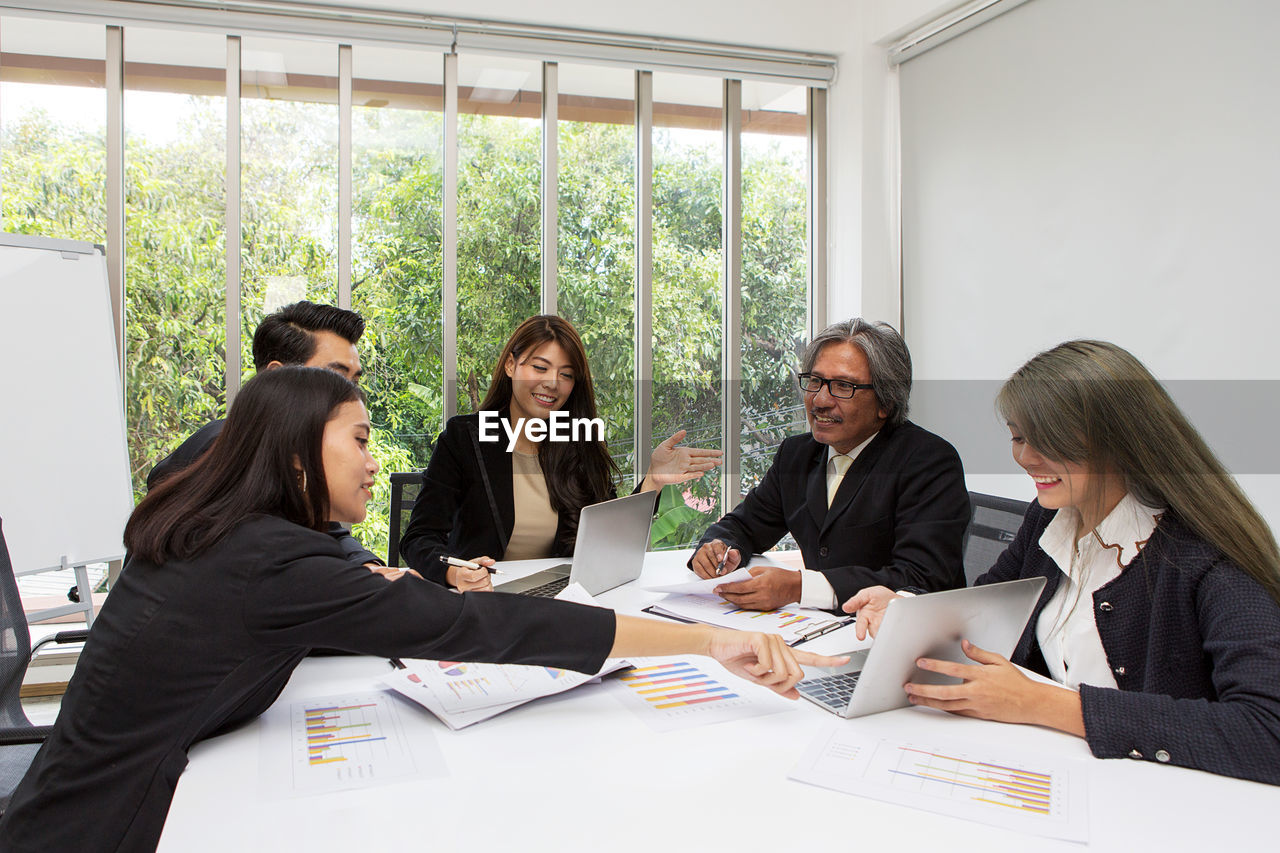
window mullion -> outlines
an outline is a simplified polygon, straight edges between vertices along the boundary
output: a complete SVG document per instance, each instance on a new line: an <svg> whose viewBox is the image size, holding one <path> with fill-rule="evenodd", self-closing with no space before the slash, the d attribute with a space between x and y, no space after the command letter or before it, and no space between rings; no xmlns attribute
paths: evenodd
<svg viewBox="0 0 1280 853"><path fill-rule="evenodd" d="M723 235L722 239L724 300L722 366L722 438L724 454L722 485L722 505L726 513L740 502L741 486L741 328L741 256L742 250L741 227L742 190L741 185L741 80L724 80L724 106Z"/></svg>

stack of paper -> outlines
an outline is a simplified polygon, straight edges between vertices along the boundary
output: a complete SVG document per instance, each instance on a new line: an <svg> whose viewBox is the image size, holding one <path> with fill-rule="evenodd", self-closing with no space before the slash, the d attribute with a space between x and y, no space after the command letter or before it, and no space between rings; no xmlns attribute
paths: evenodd
<svg viewBox="0 0 1280 853"><path fill-rule="evenodd" d="M384 684L427 708L452 729L456 730L492 717L532 700L566 691L606 674L631 665L625 660L608 659L600 671L591 675L551 667L448 661L405 659L405 668L395 671L383 679ZM578 584L571 584L556 598L597 606L597 602Z"/></svg>
<svg viewBox="0 0 1280 853"><path fill-rule="evenodd" d="M382 680L384 684L427 708L451 728L456 730L497 715L532 700L566 691L605 674L628 666L627 661L610 659L600 672L590 675L550 667L425 660L406 660L404 669L396 670Z"/></svg>
<svg viewBox="0 0 1280 853"><path fill-rule="evenodd" d="M714 590L723 584L749 580L752 576L749 568L740 568L729 574L716 578L702 579L690 570L684 580L671 583L647 585L646 590L669 593L665 599L647 608L647 612L684 622L698 622L736 629L778 634L790 645L820 636L845 624L851 617L834 616L826 611L800 607L795 605L768 611L745 610L716 596ZM753 558L751 567L771 566L793 570L757 555Z"/></svg>

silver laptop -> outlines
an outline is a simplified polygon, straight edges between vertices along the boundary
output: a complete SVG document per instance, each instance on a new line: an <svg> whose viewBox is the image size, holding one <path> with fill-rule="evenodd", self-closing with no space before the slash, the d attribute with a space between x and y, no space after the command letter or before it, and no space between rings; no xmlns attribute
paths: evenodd
<svg viewBox="0 0 1280 853"><path fill-rule="evenodd" d="M942 684L960 683L958 679L919 669L915 661L922 657L972 664L964 654L959 641L964 638L981 648L1008 657L1017 645L1046 581L1043 577L1018 580L897 599L890 602L872 647L851 653L849 664L835 668L804 667L807 677L796 685L803 697L846 719L910 705L903 687L908 682Z"/></svg>
<svg viewBox="0 0 1280 853"><path fill-rule="evenodd" d="M651 490L584 507L581 511L572 563L563 564L495 586L496 591L548 597L554 597L570 583L579 583L590 595L597 595L638 578L642 570L648 545L657 493Z"/></svg>

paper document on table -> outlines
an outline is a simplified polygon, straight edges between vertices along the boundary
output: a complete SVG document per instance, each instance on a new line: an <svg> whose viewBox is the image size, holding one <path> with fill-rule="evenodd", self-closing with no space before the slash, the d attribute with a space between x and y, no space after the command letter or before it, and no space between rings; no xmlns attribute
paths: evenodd
<svg viewBox="0 0 1280 853"><path fill-rule="evenodd" d="M790 645L820 636L846 624L853 617L837 617L825 611L800 607L796 605L765 611L747 610L718 598L698 595L671 595L644 610L648 612L687 622L698 622L736 629L778 634Z"/></svg>
<svg viewBox="0 0 1280 853"><path fill-rule="evenodd" d="M598 607L603 607L580 583L574 582L569 584L555 596L555 600L567 601L575 603Z"/></svg>
<svg viewBox="0 0 1280 853"><path fill-rule="evenodd" d="M375 690L355 694L321 697L274 705L263 715L261 775L262 791L268 797L325 793L398 781L447 775L447 768L432 731L413 715L400 715L400 701L387 691Z"/></svg>
<svg viewBox="0 0 1280 853"><path fill-rule="evenodd" d="M383 678L384 684L425 707L455 730L491 717L538 698L564 692L605 674L630 665L624 660L609 659L598 673L589 675L550 667L405 659L405 669L396 670Z"/></svg>
<svg viewBox="0 0 1280 853"><path fill-rule="evenodd" d="M695 656L633 658L634 669L606 681L606 687L650 727L661 732L793 710L797 703L781 697L764 687L752 684L732 674L713 659Z"/></svg>
<svg viewBox="0 0 1280 853"><path fill-rule="evenodd" d="M432 692L446 713L457 713L522 702L565 691L586 682L595 676L551 667L445 661L411 660L404 661L411 674L409 680L421 684Z"/></svg>
<svg viewBox="0 0 1280 853"><path fill-rule="evenodd" d="M643 584L641 588L650 591L659 592L713 595L715 588L721 584L749 580L752 576L749 569L764 567L774 567L796 572L801 567L786 565L767 556L757 554L753 555L749 566L739 568L720 577L703 579L691 570L678 581L669 583ZM790 554L799 552L771 552L771 554Z"/></svg>
<svg viewBox="0 0 1280 853"><path fill-rule="evenodd" d="M715 588L722 584L748 580L752 577L748 568L739 568L732 572L720 577L706 579L700 578L693 572L689 571L686 579L672 583L648 585L642 585L641 588L648 591L659 592L713 595Z"/></svg>
<svg viewBox="0 0 1280 853"><path fill-rule="evenodd" d="M812 744L789 774L789 778L835 790L997 826L1018 832L1088 843L1087 794L1087 768L1084 762L937 738L919 741L883 738L865 734L846 723L834 723Z"/></svg>

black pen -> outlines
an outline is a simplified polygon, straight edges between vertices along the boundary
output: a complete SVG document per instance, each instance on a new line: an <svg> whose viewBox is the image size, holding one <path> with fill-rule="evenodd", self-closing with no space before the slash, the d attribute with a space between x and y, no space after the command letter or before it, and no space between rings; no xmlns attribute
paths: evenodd
<svg viewBox="0 0 1280 853"><path fill-rule="evenodd" d="M461 559L455 557L442 555L438 558L443 564L459 567L474 569L486 568L490 575L503 573L491 566L484 566L478 563Z"/></svg>

